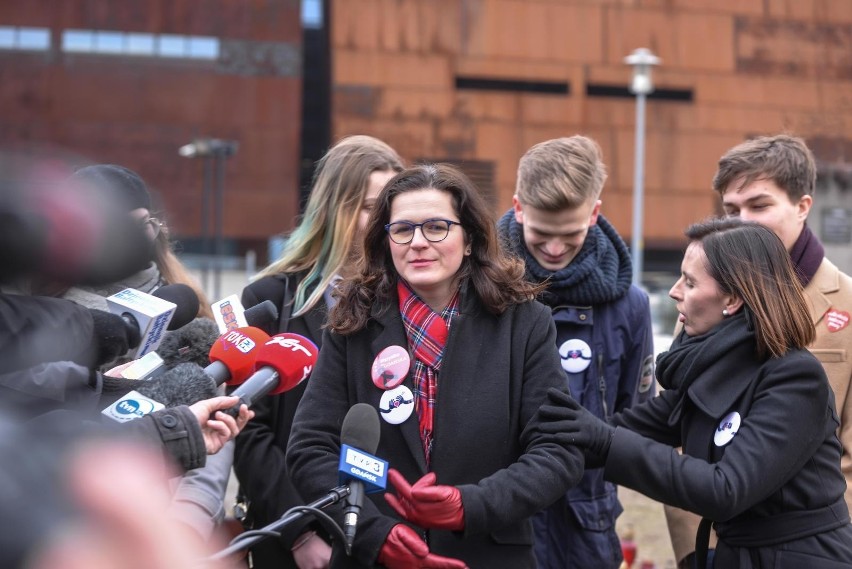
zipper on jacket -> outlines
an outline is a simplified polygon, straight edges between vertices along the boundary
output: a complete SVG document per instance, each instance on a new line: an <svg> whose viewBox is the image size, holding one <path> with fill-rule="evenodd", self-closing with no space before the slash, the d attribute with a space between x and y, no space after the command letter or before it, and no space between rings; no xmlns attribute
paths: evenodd
<svg viewBox="0 0 852 569"><path fill-rule="evenodd" d="M603 361L603 353L599 351L597 357L597 361L599 380L599 389L605 421L609 418L608 404L606 398L607 390L604 376Z"/></svg>

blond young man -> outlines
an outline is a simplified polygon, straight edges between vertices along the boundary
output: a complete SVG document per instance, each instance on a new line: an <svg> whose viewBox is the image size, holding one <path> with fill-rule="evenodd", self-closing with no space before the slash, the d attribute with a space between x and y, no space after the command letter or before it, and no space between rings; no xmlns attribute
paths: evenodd
<svg viewBox="0 0 852 569"><path fill-rule="evenodd" d="M757 137L734 147L721 157L713 182L714 190L719 193L726 214L761 223L774 231L785 245L797 270L809 303L811 319L816 329L816 339L808 348L822 363L835 396L836 409L840 422L839 435L843 448L841 468L847 480L846 503L852 509L852 393L849 388L852 381L852 331L849 315L852 310L852 278L842 272L825 257L822 244L805 223L812 207L816 181L816 167L813 155L802 139L786 135ZM669 529L676 558L681 568L692 568L698 517L679 509L666 507Z"/></svg>
<svg viewBox="0 0 852 569"><path fill-rule="evenodd" d="M506 246L525 261L528 280L549 283L540 300L551 307L557 331L557 346L571 394L597 416L604 419L654 395L652 330L648 296L632 283L631 261L626 245L600 212L602 203L600 196L607 176L598 143L581 135L545 141L530 148L520 160L513 206L498 222L498 230ZM615 485L604 481L601 468L587 469L580 484L534 518L536 560L538 569L619 568L622 558L614 523L622 508L617 498Z"/></svg>

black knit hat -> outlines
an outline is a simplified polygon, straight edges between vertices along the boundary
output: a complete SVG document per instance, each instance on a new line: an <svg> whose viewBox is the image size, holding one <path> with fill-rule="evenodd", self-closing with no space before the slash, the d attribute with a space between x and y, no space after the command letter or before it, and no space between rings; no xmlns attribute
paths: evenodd
<svg viewBox="0 0 852 569"><path fill-rule="evenodd" d="M115 200L121 200L122 205L126 206L128 211L140 208L152 209L152 200L145 183L141 177L133 171L120 165L108 164L98 164L80 168L73 175L74 179L90 183L95 190L107 192L107 198Z"/></svg>

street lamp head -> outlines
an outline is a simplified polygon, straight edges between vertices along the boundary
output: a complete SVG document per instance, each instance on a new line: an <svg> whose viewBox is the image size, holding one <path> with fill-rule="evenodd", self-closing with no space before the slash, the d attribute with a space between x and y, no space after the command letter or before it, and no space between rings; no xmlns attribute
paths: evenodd
<svg viewBox="0 0 852 569"><path fill-rule="evenodd" d="M654 89L651 75L652 67L661 63L661 59L653 54L648 48L638 48L632 52L629 56L625 57L624 62L633 67L633 73L630 91L637 95L646 95L651 93Z"/></svg>
<svg viewBox="0 0 852 569"><path fill-rule="evenodd" d="M237 141L206 138L200 138L192 141L191 143L181 146L178 151L179 155L186 158L191 158L209 156L215 154L219 154L226 157L234 155L237 151L238 145Z"/></svg>

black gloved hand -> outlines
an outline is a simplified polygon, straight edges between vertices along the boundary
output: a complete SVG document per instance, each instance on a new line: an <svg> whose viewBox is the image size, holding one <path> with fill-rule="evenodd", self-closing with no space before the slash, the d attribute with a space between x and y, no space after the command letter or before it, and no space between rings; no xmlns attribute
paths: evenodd
<svg viewBox="0 0 852 569"><path fill-rule="evenodd" d="M550 388L547 393L549 399L552 404L542 406L539 411L543 420L539 428L544 433L556 434L559 441L580 447L605 460L610 448L615 428L597 417L583 407L567 393L556 388Z"/></svg>
<svg viewBox="0 0 852 569"><path fill-rule="evenodd" d="M97 366L111 362L128 352L130 345L128 326L121 317L108 312L90 308L90 313L92 317L94 326L93 333L93 341L97 348Z"/></svg>

